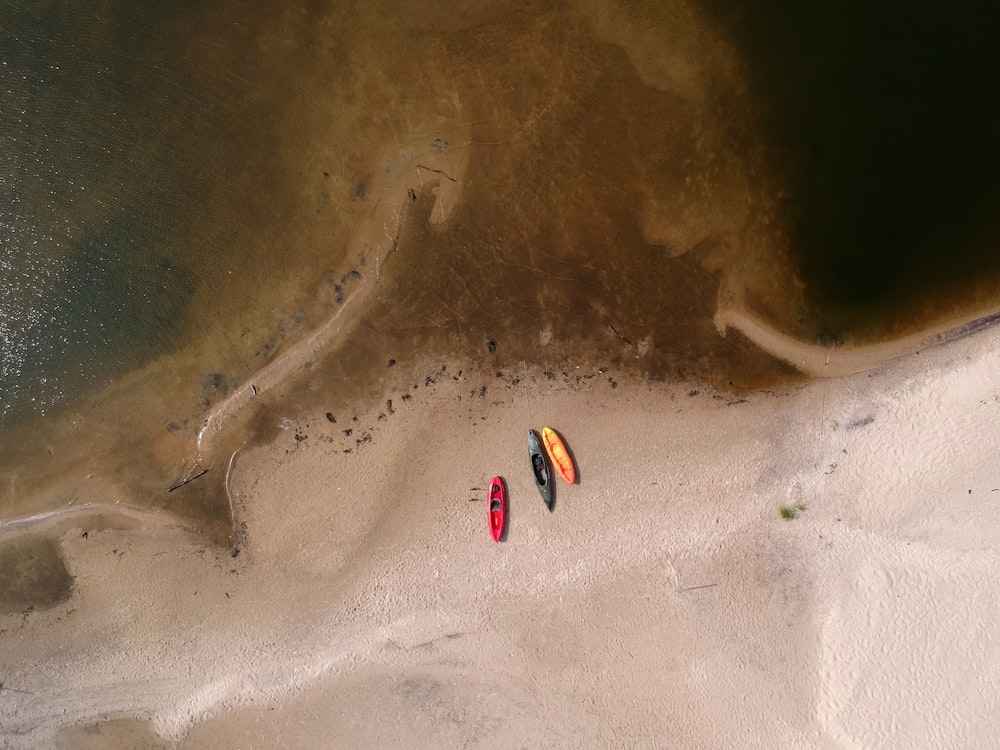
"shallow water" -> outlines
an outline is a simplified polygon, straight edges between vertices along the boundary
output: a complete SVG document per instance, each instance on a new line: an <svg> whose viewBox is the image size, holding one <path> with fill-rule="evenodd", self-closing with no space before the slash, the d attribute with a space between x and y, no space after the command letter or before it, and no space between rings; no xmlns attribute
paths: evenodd
<svg viewBox="0 0 1000 750"><path fill-rule="evenodd" d="M768 160L782 173L788 195L782 212L797 273L807 286L807 299L828 335L879 337L917 326L971 300L996 300L1000 258L996 240L1000 224L996 210L1000 189L994 177L999 166L1000 104L991 92L1000 64L995 38L1000 25L1000 13L994 7L965 1L946 8L925 1L907 5L906 10L856 1L801 3L778 0L764 4L732 0L707 0L701 4L742 52L753 98L763 106L759 132L768 145Z"/></svg>
<svg viewBox="0 0 1000 750"><path fill-rule="evenodd" d="M117 499L173 512L220 540L229 532L225 464L250 433L242 428L220 439L210 455L196 446L207 416L347 304L355 304L335 334L250 416L250 430L266 436L290 410L314 414L379 391L391 359L404 364L427 354L476 360L482 368L605 368L605 378L628 368L658 379L696 379L742 388L789 380L794 374L734 334L722 340L711 323L721 285L794 334L815 337L913 327L994 292L996 271L982 251L991 235L975 144L989 144L995 110L970 94L971 146L935 152L923 129L906 130L914 117L909 67L860 86L856 106L878 118L840 108L860 65L895 59L890 38L876 34L879 17L825 28L822 8L808 18L731 1L706 3L546 3L385 4L319 3L282 11L229 0L194 7L54 7L42 13L4 6L2 84L11 95L0 128L4 151L0 323L2 327L0 516L13 516ZM936 48L926 59L912 45L922 31L899 42L922 74L940 64L953 77L967 72L973 58ZM947 283L913 282L914 265L940 279L933 263L942 231L954 247L971 247L964 277L949 252ZM919 173L927 177L913 199L871 210ZM931 122L952 146L963 131L942 116ZM902 128L904 144L885 161L871 158ZM995 68L995 56L980 55L972 79ZM205 467L209 473L174 493L167 489ZM949 30L948 40L961 52L965 26ZM392 203L402 231L379 218ZM916 247L931 249L918 263L905 263ZM900 169L920 150L920 171ZM853 50L841 67L840 43Z"/></svg>

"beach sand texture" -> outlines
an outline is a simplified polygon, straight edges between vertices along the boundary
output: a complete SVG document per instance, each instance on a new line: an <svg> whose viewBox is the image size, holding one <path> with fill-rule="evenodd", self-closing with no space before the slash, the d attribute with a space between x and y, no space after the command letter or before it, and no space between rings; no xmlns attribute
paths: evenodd
<svg viewBox="0 0 1000 750"><path fill-rule="evenodd" d="M612 389L603 377L548 379L537 370L470 397L489 372L470 372L423 387L374 430L370 441L344 454L346 439L312 425L305 441L291 425L274 443L239 455L231 482L237 518L249 530L237 558L180 528L148 523L130 530L65 530L59 543L76 584L72 598L50 609L3 618L4 671L0 720L6 747L615 747L844 747L983 746L998 730L996 642L1000 483L994 470L998 334L989 331L860 375L736 399L723 393L625 380ZM558 424L582 470L579 486L560 487L554 514L536 496L521 439L527 425ZM508 538L498 546L490 540L480 497L492 473L505 475L512 503ZM799 508L791 520L780 517L779 507Z"/></svg>
<svg viewBox="0 0 1000 750"><path fill-rule="evenodd" d="M800 342L793 309L772 310L792 272L771 275L785 249L777 219L781 198L747 136L728 125L745 89L731 49L707 33L685 3L670 3L663 29L684 28L662 56L662 35L638 33L642 21L592 3L547 11L528 22L506 19L525 56L541 44L567 54L540 56L522 68L543 83L518 111L501 111L514 97L487 98L471 62L454 81L438 66L440 101L410 93L400 106L413 120L382 123L396 140L360 145L367 181L344 181L359 205L341 247L324 319L278 344L241 380L219 392L179 430L166 433L123 400L96 424L112 424L125 411L143 427L139 467L112 448L38 480L6 486L20 512L0 522L0 748L234 748L386 747L541 748L885 748L989 746L999 733L1000 481L996 468L1000 336L992 309L971 312L887 344L825 347ZM534 486L525 445L526 431L556 427L576 460L577 484L558 483L551 513ZM509 48L493 43L490 2L476 17L453 21L462 34L434 38L457 61L508 60ZM490 539L483 499L492 476L504 476L510 498L507 535L500 545ZM412 36L393 60L414 79L424 77L407 55L452 18L406 15ZM631 101L639 108L612 143L587 122L610 121ZM655 164L641 148L654 120L665 135ZM607 239L631 241L632 255L599 252ZM91 446L67 426L64 438L85 454ZM515 143L500 124L526 120ZM588 170L564 175L566 162L588 164ZM579 95L593 119L577 117Z"/></svg>

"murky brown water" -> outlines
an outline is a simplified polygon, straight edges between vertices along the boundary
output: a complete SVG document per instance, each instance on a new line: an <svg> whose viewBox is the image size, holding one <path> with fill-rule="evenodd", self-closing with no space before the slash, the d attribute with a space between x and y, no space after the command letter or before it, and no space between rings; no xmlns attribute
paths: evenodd
<svg viewBox="0 0 1000 750"><path fill-rule="evenodd" d="M791 333L817 338L832 325L804 291L794 249L804 241L799 212L814 210L823 192L811 182L801 203L803 148L783 149L774 95L753 56L773 29L736 3L518 3L324 3L267 11L229 0L196 9L54 13L48 27L21 13L7 29L21 44L19 95L29 106L7 139L23 148L10 188L20 207L4 225L8 247L37 247L41 265L71 270L36 274L30 290L21 282L23 266L4 265L7 310L56 310L53 324L7 325L5 342L25 349L4 374L19 390L5 404L0 515L10 517L116 500L172 512L221 543L232 533L223 485L227 460L245 438L271 435L279 415L297 409L315 416L384 388L390 359L408 367L422 357L464 361L480 371L540 368L557 374L579 366L610 379L624 371L660 380L697 380L746 389L797 377L736 334L721 339L711 322L719 293L739 292L756 311ZM273 390L206 451L196 450L197 435L212 410L350 302L343 329L283 388ZM940 304L917 314L886 319L883 330L915 325L942 313ZM395 200L401 229L370 225ZM208 474L168 493L168 489L205 468ZM35 144L17 140L40 127ZM59 201L38 198L56 188Z"/></svg>
<svg viewBox="0 0 1000 750"><path fill-rule="evenodd" d="M69 595L72 589L73 581L62 555L58 541L42 535L21 535L6 541L0 548L0 569L4 570L0 581L0 614L22 614L26 616L32 612L46 609L56 604Z"/></svg>

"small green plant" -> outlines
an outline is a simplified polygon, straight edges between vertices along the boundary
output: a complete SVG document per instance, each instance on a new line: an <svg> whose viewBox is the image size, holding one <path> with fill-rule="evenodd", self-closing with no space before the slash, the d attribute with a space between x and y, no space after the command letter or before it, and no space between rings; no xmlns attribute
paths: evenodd
<svg viewBox="0 0 1000 750"><path fill-rule="evenodd" d="M806 505L800 502L790 506L786 505L779 505L779 514L782 519L789 520L796 518L799 512L806 509Z"/></svg>

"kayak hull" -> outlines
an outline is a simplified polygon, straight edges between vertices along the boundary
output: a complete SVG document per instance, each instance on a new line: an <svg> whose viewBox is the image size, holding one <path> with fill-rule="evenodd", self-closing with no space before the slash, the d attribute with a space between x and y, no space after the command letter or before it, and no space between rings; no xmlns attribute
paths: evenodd
<svg viewBox="0 0 1000 750"><path fill-rule="evenodd" d="M495 542L499 542L504 532L506 519L507 499L503 480L499 477L494 477L490 483L488 498L488 519L491 535Z"/></svg>
<svg viewBox="0 0 1000 750"><path fill-rule="evenodd" d="M536 485L548 509L552 512L554 505L553 476L548 464L545 451L542 445L542 441L537 432L533 430L528 430L528 445L529 459Z"/></svg>
<svg viewBox="0 0 1000 750"><path fill-rule="evenodd" d="M556 431L548 427L544 427L542 433L542 440L547 453L554 467L566 482L571 485L576 482L576 473L573 461L562 439Z"/></svg>

